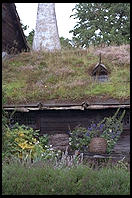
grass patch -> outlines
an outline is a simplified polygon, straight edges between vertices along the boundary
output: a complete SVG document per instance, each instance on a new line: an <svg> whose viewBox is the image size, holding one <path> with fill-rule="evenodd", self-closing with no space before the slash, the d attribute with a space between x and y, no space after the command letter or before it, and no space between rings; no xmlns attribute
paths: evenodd
<svg viewBox="0 0 132 198"><path fill-rule="evenodd" d="M106 48L106 52L104 54L105 48L97 49L99 48L90 48L87 50L81 50L77 49L73 50L62 50L62 51L53 53L45 52L37 53L39 52L24 52L10 59L3 62L2 74L3 76L2 81L6 91L7 99L7 103L23 103L25 100L27 103L50 100L54 99L59 100L65 100L69 101L74 100L88 100L92 97L99 96L104 96L108 98L123 99L128 99L130 95L129 87L130 81L130 62L128 61L129 53L128 47L123 46L115 47L114 46L110 48ZM99 60L99 54L101 50L102 56L102 63L108 68L109 74L109 83L98 83L93 81L90 75L90 73ZM118 53L116 53L116 59L114 55L118 48ZM125 56L122 55L125 53Z"/></svg>
<svg viewBox="0 0 132 198"><path fill-rule="evenodd" d="M100 170L95 170L91 168L87 165L79 165L75 167L71 167L69 170L67 167L63 168L54 168L51 165L44 163L35 167L33 166L27 166L26 169L24 165L15 163L11 164L4 164L2 170L2 194L5 195L130 195L130 172L124 168L110 167L105 167L98 169Z"/></svg>
<svg viewBox="0 0 132 198"><path fill-rule="evenodd" d="M106 95L110 94L109 95L111 94L112 96L112 94L115 90L115 86L114 88L113 84L109 83L95 83L91 84L91 88L90 86L87 90L86 88L85 94L88 94L92 96L103 95L108 94Z"/></svg>

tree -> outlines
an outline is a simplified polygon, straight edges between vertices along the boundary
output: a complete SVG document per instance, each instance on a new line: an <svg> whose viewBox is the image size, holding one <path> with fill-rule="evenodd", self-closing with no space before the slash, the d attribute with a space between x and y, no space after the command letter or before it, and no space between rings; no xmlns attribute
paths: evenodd
<svg viewBox="0 0 132 198"><path fill-rule="evenodd" d="M60 37L61 48L62 47L64 49L71 49L72 47L71 40L67 39L69 38Z"/></svg>
<svg viewBox="0 0 132 198"><path fill-rule="evenodd" d="M78 19L78 21L73 30L69 31L73 33L73 40L76 45L76 46L87 47L91 44L96 45L104 44L108 45L112 44L121 45L119 44L129 43L130 39L130 3L77 3L74 9L72 10L76 12L70 16L75 18L73 19Z"/></svg>
<svg viewBox="0 0 132 198"><path fill-rule="evenodd" d="M30 27L28 25L24 25L21 21L20 23L23 30L24 31L28 29Z"/></svg>
<svg viewBox="0 0 132 198"><path fill-rule="evenodd" d="M34 35L34 31L35 32L33 28L30 33L29 31L29 35L27 36L25 36L25 37L27 41L31 48L32 46L33 39ZM21 21L21 26L24 32L25 31L30 27L28 25L24 25Z"/></svg>
<svg viewBox="0 0 132 198"><path fill-rule="evenodd" d="M72 41L67 38L61 37L60 38L60 43L62 48L64 49L68 49L72 48L72 43L71 45ZM26 36L27 43L28 42L30 46L31 47L32 47L33 39L35 30L34 32L34 30L33 28L31 32L30 31L28 36ZM27 25L24 26L23 24L23 27L27 27ZM28 28L24 29L22 30L28 30L26 29Z"/></svg>
<svg viewBox="0 0 132 198"><path fill-rule="evenodd" d="M33 28L31 32L29 32L29 34L26 38L28 42L30 45L31 48L32 46L34 34L34 33L35 32Z"/></svg>

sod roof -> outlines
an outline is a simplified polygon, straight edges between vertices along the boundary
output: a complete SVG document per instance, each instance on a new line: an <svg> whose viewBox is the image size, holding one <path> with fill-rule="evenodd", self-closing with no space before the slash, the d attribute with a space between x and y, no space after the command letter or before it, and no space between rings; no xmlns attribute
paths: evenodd
<svg viewBox="0 0 132 198"><path fill-rule="evenodd" d="M3 96L7 104L35 104L40 102L44 104L60 104L81 103L85 101L91 103L121 103L126 103L130 98L130 45L123 45L121 46L113 46L101 48L97 48L91 47L86 50L77 49L71 50L63 50L59 52L49 53L51 52L24 52L18 55L16 55L2 62L2 84ZM94 80L91 74L93 70L99 61L99 54L101 53L102 60L101 63L107 68L108 74L108 82L101 82Z"/></svg>

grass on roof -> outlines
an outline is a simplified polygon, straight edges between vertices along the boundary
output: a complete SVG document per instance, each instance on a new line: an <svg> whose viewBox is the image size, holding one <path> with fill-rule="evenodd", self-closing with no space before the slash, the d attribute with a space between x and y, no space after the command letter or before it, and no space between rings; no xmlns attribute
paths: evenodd
<svg viewBox="0 0 132 198"><path fill-rule="evenodd" d="M122 45L124 46L114 47L114 46L102 48L96 48L90 47L89 49L85 50L76 49L72 50L63 50L59 52L49 53L51 52L24 52L7 60L3 62L2 67L2 87L8 104L13 103L30 103L34 102L51 100L55 99L59 101L87 100L96 96L103 96L106 98L124 99L128 99L130 95L130 60L129 62L130 46L128 45ZM91 76L91 72L94 67L99 61L99 55L100 51L102 55L102 63L107 67L109 74L109 81L104 83L95 82Z"/></svg>

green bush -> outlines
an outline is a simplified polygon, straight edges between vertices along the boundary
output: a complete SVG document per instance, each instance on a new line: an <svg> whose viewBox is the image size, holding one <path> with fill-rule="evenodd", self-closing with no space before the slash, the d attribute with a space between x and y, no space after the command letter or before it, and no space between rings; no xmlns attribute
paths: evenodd
<svg viewBox="0 0 132 198"><path fill-rule="evenodd" d="M87 133L87 129L83 127L76 127L74 130L69 132L70 137L69 138L69 144L72 150L79 150L83 151L84 150L83 148L87 146L90 142L91 138L86 135Z"/></svg>
<svg viewBox="0 0 132 198"><path fill-rule="evenodd" d="M55 168L45 163L41 166L38 165L37 167L32 166L26 167L21 164L17 163L13 164L4 164L2 170L2 194L5 195L130 195L130 172L124 168L120 168L116 166L114 167L110 167L100 168L99 170L95 170L86 165L73 166L69 169L65 167L66 168Z"/></svg>
<svg viewBox="0 0 132 198"><path fill-rule="evenodd" d="M3 146L2 151L3 159L9 160L13 158L17 158L24 162L28 160L32 161L36 161L43 160L55 157L57 153L57 151L56 153L50 144L49 146L48 135L39 136L39 134L38 130L34 130L24 125L20 125L17 123L11 128L9 128L8 124L6 127L4 136L3 141Z"/></svg>

